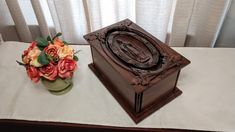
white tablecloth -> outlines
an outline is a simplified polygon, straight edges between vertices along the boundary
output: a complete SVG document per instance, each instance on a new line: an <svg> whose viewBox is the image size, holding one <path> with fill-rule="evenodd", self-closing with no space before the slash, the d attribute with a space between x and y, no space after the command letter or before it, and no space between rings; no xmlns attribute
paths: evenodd
<svg viewBox="0 0 235 132"><path fill-rule="evenodd" d="M229 48L173 48L190 60L191 64L185 67L182 71L179 79L178 86L184 93L138 124L136 125L122 108L87 66L91 61L90 46L72 46L76 49L82 50L79 54L78 70L75 74L74 79L75 84L72 90L67 94L60 96L56 96L51 94L43 87L41 83L33 84L27 76L25 69L17 64L15 60L21 60L21 54L28 44L16 42L6 42L0 45L0 119L19 119L35 121L46 121L65 122L86 124L105 125L128 127L172 128L210 130L235 131L235 49Z"/></svg>

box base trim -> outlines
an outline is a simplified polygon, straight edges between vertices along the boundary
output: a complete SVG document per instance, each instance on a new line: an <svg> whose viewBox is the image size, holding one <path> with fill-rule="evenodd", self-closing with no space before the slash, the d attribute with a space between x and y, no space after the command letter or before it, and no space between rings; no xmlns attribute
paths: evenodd
<svg viewBox="0 0 235 132"><path fill-rule="evenodd" d="M182 94L182 91L180 90L176 87L171 91L169 92L159 99L153 104L142 110L141 112L137 113L134 110L134 108L131 108L131 106L127 104L126 100L119 94L111 87L115 87L103 73L97 68L95 66L93 63L90 63L88 66L102 83L106 88L113 96L124 109L136 124L138 123L163 106L171 101L177 97Z"/></svg>

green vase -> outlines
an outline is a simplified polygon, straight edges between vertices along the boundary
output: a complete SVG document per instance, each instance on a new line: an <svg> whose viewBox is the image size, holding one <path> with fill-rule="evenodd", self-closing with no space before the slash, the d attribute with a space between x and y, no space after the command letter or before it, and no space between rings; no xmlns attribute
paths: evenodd
<svg viewBox="0 0 235 132"><path fill-rule="evenodd" d="M42 77L41 81L44 86L49 90L49 92L55 95L61 95L66 93L71 90L71 89L73 85L72 78L68 79L64 79L58 78L57 79L53 81L43 78Z"/></svg>

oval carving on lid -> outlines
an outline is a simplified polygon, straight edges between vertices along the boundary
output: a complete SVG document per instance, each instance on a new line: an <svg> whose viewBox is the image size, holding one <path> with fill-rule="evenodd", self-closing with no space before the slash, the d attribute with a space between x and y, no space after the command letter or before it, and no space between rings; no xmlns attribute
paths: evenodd
<svg viewBox="0 0 235 132"><path fill-rule="evenodd" d="M160 54L156 47L145 38L133 32L125 31L113 31L108 34L106 40L106 47L110 50L107 50L115 57L111 59L118 59L119 61L115 60L113 61L120 63L120 61L129 67L131 66L132 67L140 69L148 69L153 67L157 65L158 63Z"/></svg>

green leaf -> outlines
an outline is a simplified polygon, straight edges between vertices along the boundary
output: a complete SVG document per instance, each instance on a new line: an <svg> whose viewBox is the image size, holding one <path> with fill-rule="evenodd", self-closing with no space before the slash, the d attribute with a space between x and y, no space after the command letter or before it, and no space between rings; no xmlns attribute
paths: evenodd
<svg viewBox="0 0 235 132"><path fill-rule="evenodd" d="M53 45L54 43L50 36L48 36L47 39L47 41L50 41Z"/></svg>
<svg viewBox="0 0 235 132"><path fill-rule="evenodd" d="M37 46L40 47L46 47L48 45L48 41L46 39L42 38L38 38L37 40L36 38Z"/></svg>
<svg viewBox="0 0 235 132"><path fill-rule="evenodd" d="M67 45L69 44L65 41L62 42L66 45Z"/></svg>
<svg viewBox="0 0 235 132"><path fill-rule="evenodd" d="M42 52L45 47L38 46L38 47Z"/></svg>
<svg viewBox="0 0 235 132"><path fill-rule="evenodd" d="M76 62L77 61L79 60L77 56L74 55L73 58Z"/></svg>
<svg viewBox="0 0 235 132"><path fill-rule="evenodd" d="M40 55L38 57L38 62L43 65L48 65L49 63L49 59L48 59L46 54L43 50Z"/></svg>
<svg viewBox="0 0 235 132"><path fill-rule="evenodd" d="M58 37L62 35L61 31L60 33L59 31L53 38L53 40Z"/></svg>
<svg viewBox="0 0 235 132"><path fill-rule="evenodd" d="M22 66L25 66L25 64L16 60L17 63Z"/></svg>
<svg viewBox="0 0 235 132"><path fill-rule="evenodd" d="M47 56L50 61L53 61L53 57L49 55Z"/></svg>

